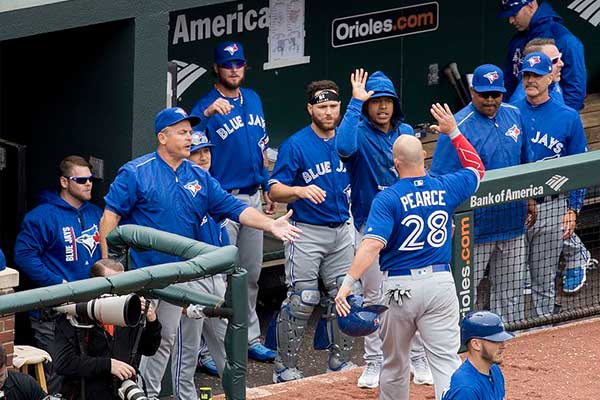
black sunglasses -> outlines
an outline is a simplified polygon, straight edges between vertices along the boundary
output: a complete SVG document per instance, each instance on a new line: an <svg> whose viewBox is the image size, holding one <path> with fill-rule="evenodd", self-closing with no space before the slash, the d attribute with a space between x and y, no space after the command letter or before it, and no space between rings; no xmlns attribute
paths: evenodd
<svg viewBox="0 0 600 400"><path fill-rule="evenodd" d="M490 97L495 99L501 96L502 94L502 92L494 91L490 91L486 92L476 92L478 96L485 99Z"/></svg>
<svg viewBox="0 0 600 400"><path fill-rule="evenodd" d="M85 184L89 182L91 183L95 182L99 180L99 178L92 176L79 177L73 176L63 176L66 178L77 183L78 184Z"/></svg>

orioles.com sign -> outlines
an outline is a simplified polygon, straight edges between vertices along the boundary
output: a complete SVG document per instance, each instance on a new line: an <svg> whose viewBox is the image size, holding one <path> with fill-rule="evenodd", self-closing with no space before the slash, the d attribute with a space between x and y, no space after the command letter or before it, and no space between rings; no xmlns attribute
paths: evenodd
<svg viewBox="0 0 600 400"><path fill-rule="evenodd" d="M438 29L439 11L439 5L436 1L412 6L385 10L334 19L332 23L332 44L333 48L402 36L411 35Z"/></svg>

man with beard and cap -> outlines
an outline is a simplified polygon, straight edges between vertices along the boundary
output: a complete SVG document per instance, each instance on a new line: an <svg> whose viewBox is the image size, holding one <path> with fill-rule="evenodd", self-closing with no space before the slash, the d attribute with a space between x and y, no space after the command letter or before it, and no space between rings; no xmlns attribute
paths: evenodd
<svg viewBox="0 0 600 400"><path fill-rule="evenodd" d="M560 103L549 95L548 88L553 80L551 59L543 53L535 51L524 58L522 67L523 81L526 97L515 104L522 113L525 139L528 147L528 158L530 162L554 159L570 155L587 152L587 143L581 119L577 111ZM548 316L554 314L555 294L555 280L556 270L563 247L563 241L573 235L578 214L582 207L585 194L585 190L576 190L566 194L557 194L537 198L539 213L538 221L527 234L529 254L528 263L531 276L533 311L533 317ZM580 281L585 282L585 267L578 271L582 273Z"/></svg>
<svg viewBox="0 0 600 400"><path fill-rule="evenodd" d="M361 68L351 74L352 98L336 134L336 149L342 161L346 163L350 179L351 193L351 209L356 231L356 243L361 242L364 232L364 226L373 200L376 194L394 184L398 179L393 160L392 149L394 141L402 134L414 135L413 127L403 122L403 115L398 96L391 80L379 70L370 76ZM379 376L383 357L379 333L375 332L365 337L365 358L367 365L358 381L358 387L375 388L379 385ZM415 335L411 357L411 366L414 370L414 381L418 384L432 384L433 380L419 335ZM382 297L381 284L383 277L376 260L374 265L361 279L364 292L365 305L379 304Z"/></svg>
<svg viewBox="0 0 600 400"><path fill-rule="evenodd" d="M210 173L221 185L227 191L249 206L261 210L260 188L262 187L264 205L261 209L267 214L273 214L277 205L270 200L269 192L266 151L269 138L267 134L264 114L260 98L256 92L248 88L241 88L246 70L246 60L242 44L238 42L225 42L215 46L213 70L217 80L213 89L197 102L191 113L201 119L195 129L206 133L213 146ZM229 221L226 226L231 243L239 248L240 265L248 271L248 356L259 361L267 361L275 359L276 353L260 343L260 327L256 309L256 302L258 291L258 281L262 267L263 235L261 231Z"/></svg>
<svg viewBox="0 0 600 400"><path fill-rule="evenodd" d="M547 1L539 5L537 0L501 0L499 17L508 18L508 22L519 32L511 39L504 71L508 99L517 87L521 62L524 57L524 48L529 41L536 38L553 38L565 64L562 70L562 85L565 105L580 111L584 106L584 101L586 94L586 88L587 76L583 45L580 40L571 33L562 23L562 19L552 8Z"/></svg>
<svg viewBox="0 0 600 400"><path fill-rule="evenodd" d="M325 80L312 82L307 87L307 110L312 120L311 124L292 135L280 146L276 163L270 180L272 200L289 204L287 208L293 210L293 224L301 228L303 233L302 237L293 243L285 243L285 269L288 292L277 317L276 332L278 356L275 361L273 379L275 383L303 378L303 374L298 368L298 353L304 330L315 306L320 303L319 276L324 284L328 296L321 300L324 314L316 334L317 348L330 350L327 371L338 371L356 366L350 361L353 340L339 330L333 302L339 286L351 263L354 255L354 245L349 226L349 178L345 167L335 149L336 127L340 118L339 88L333 81Z"/></svg>
<svg viewBox="0 0 600 400"><path fill-rule="evenodd" d="M527 222L530 227L535 221L535 205L522 201L475 209L474 253L475 257L474 280L474 297L477 298L477 288L488 266L491 284L490 295L490 308L509 322L519 321L524 318L524 303L522 285L525 250L524 234L526 230L526 213L529 207L530 212ZM478 152L487 170L491 170L520 164L526 162L527 156L520 112L516 107L502 102L504 90L502 69L494 65L486 64L475 69L473 76L473 85L470 89L473 101L455 115L458 127ZM450 141L446 136L441 136L438 140L433 157L430 172L432 176L439 176L459 170L461 165ZM479 302L486 302L479 298Z"/></svg>
<svg viewBox="0 0 600 400"><path fill-rule="evenodd" d="M500 317L489 311L474 311L465 316L461 324L461 344L467 348L467 358L452 376L450 386L442 396L442 400L505 400L505 395L504 377L499 365L503 362L503 354L506 342L514 338L514 334L506 331Z"/></svg>

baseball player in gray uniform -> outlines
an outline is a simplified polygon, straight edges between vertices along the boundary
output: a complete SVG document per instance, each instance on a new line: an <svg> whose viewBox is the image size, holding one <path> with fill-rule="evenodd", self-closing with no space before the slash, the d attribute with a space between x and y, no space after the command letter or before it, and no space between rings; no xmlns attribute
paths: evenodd
<svg viewBox="0 0 600 400"><path fill-rule="evenodd" d="M315 307L320 302L319 277L323 282L328 295L323 301L325 329L317 330L316 338L320 348L326 348L330 351L327 371L338 371L355 366L350 360L353 341L339 330L333 308L333 300L340 284L352 261L354 254L353 240L350 235L349 214L349 180L345 165L341 161L336 151L334 139L340 116L339 88L333 81L312 81L307 87L308 103L306 107L313 123L294 134L280 146L276 163L270 180L272 200L288 203L288 209L293 210L293 223L302 229L304 235L297 241L285 244L285 271L288 294L281 307L277 320L276 334L278 355L275 361L273 379L275 383L298 379L304 377L298 367L298 351L305 327Z"/></svg>

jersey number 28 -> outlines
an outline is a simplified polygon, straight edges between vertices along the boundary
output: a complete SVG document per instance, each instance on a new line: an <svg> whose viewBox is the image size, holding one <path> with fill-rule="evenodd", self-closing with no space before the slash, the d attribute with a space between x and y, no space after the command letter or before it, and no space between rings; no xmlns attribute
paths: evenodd
<svg viewBox="0 0 600 400"><path fill-rule="evenodd" d="M448 221L448 212L441 210L437 210L429 215L427 219L427 224L428 232L426 238L427 244L431 247L437 248L443 246L447 238L447 230L446 225ZM413 251L423 249L425 245L425 240L421 237L424 231L425 223L422 217L416 214L412 214L405 217L400 223L406 227L414 227L405 240L401 245L398 250L403 251Z"/></svg>

